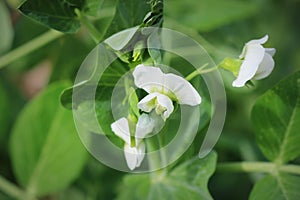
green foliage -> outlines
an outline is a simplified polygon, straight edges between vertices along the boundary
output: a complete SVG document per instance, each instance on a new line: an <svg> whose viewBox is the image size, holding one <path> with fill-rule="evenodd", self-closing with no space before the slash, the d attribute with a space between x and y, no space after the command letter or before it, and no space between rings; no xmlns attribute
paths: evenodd
<svg viewBox="0 0 300 200"><path fill-rule="evenodd" d="M74 87L71 87L64 90L63 91L60 97L61 104L68 109L76 109L76 112L80 113L79 117L81 122L84 127L91 131L95 133L110 135L113 135L112 130L111 132L110 124L114 122L112 114L110 97L112 94L112 89L114 88L109 87L95 86L87 84L89 83L86 83L75 86L76 93L73 98L73 94ZM96 114L97 118L102 130L99 130L97 124L92 124L91 117L95 117L90 113L95 109ZM90 90L95 87L97 87L96 95L95 99L90 98ZM74 97L76 100L72 101Z"/></svg>
<svg viewBox="0 0 300 200"><path fill-rule="evenodd" d="M0 4L0 30L1 28L0 37L0 55L11 47L13 39L14 34L12 25L9 16L10 18L9 13L3 1L1 1Z"/></svg>
<svg viewBox="0 0 300 200"><path fill-rule="evenodd" d="M147 41L147 46L150 47L161 47L160 43L161 43L159 35L155 30L149 37ZM162 54L161 50L153 48L148 48L149 55L150 55L152 59L155 64L158 64L162 63Z"/></svg>
<svg viewBox="0 0 300 200"><path fill-rule="evenodd" d="M129 92L128 102L130 107L130 114L131 114L136 117L138 118L140 115L138 106L137 106L139 101L138 97L134 89L134 88L131 87L128 92Z"/></svg>
<svg viewBox="0 0 300 200"><path fill-rule="evenodd" d="M300 182L300 177L280 172L280 167L281 165L293 160L300 156L300 150L299 146L300 138L300 76L300 72L296 72L296 73L288 77L276 85L275 87L268 91L257 100L252 111L252 118L255 130L255 134L258 145L265 156L275 164L276 168L273 174L267 176L257 183L251 193L250 199L264 199L268 200L293 199L300 199L300 193L297 186Z"/></svg>
<svg viewBox="0 0 300 200"><path fill-rule="evenodd" d="M108 30L107 30L105 38L109 37L114 34L125 29L140 25L142 23L145 16L150 10L150 5L147 0L130 0L132 1L124 0L119 0L116 9L116 13L112 21Z"/></svg>
<svg viewBox="0 0 300 200"><path fill-rule="evenodd" d="M249 1L243 2L236 0L222 0L224 1L216 0L197 0L199 1L189 0L182 1L180 0L174 0L168 1L166 0L165 5L165 9L166 15L172 19L177 21L188 27L191 27L199 31L211 31L222 26L247 17L254 15L257 10L257 8L255 4Z"/></svg>
<svg viewBox="0 0 300 200"><path fill-rule="evenodd" d="M76 33L80 26L80 23L76 16L75 9L82 7L82 1L74 2L58 0L47 1L33 0L27 0L19 7L20 11L27 16L37 21L50 28L67 33Z"/></svg>
<svg viewBox="0 0 300 200"><path fill-rule="evenodd" d="M80 21L75 11L76 9L81 10L83 14L90 15L97 15L98 12L104 0L53 0L49 1L31 0L27 0L19 7L20 11L25 15L50 28L52 28L65 33L73 33L77 32L80 27Z"/></svg>
<svg viewBox="0 0 300 200"><path fill-rule="evenodd" d="M188 199L193 200L212 199L207 188L208 181L210 177L214 172L215 169L217 156L216 153L212 152L206 157L202 159L194 158L184 163L183 163L167 174L165 174L162 170L161 175L159 171L149 175L126 175L123 181L123 184L120 188L119 197L116 199L121 200L132 199L136 200L145 199L149 200L164 199L172 199L177 200ZM157 176L154 174L157 173Z"/></svg>
<svg viewBox="0 0 300 200"><path fill-rule="evenodd" d="M85 3L85 5L82 10L84 10L82 11L88 15L95 16L99 13L99 12L104 0L86 0Z"/></svg>
<svg viewBox="0 0 300 200"><path fill-rule="evenodd" d="M13 130L10 140L10 150L14 172L20 184L27 189L29 193L35 194L40 196L59 191L67 187L79 174L86 161L86 151L80 141L75 128L71 112L62 108L59 103L59 96L62 90L70 84L63 82L58 82L50 86L29 103L25 107L18 118Z"/></svg>
<svg viewBox="0 0 300 200"><path fill-rule="evenodd" d="M267 92L258 99L254 106L252 113L253 124L255 129L255 134L258 145L264 154L269 160L282 164L286 163L300 156L300 150L299 146L300 140L300 136L299 132L300 128L300 72L298 72L282 81L272 89Z"/></svg>
<svg viewBox="0 0 300 200"><path fill-rule="evenodd" d="M284 173L279 173L279 174L275 176L269 175L265 177L256 184L250 196L250 200L294 200L299 199L300 195L299 187L300 181L300 177L298 176L288 174Z"/></svg>

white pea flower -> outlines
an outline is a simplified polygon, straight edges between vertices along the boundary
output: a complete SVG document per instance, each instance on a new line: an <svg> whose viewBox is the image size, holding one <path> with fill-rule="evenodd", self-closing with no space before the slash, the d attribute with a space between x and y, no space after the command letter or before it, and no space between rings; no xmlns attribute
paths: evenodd
<svg viewBox="0 0 300 200"><path fill-rule="evenodd" d="M149 94L141 100L138 104L139 109L145 112L150 112L155 108L156 113L166 120L174 110L173 102L171 101L176 101L180 104L195 106L201 103L201 97L192 85L188 81L181 77L177 75L170 73L166 74L162 72L160 68L151 66L146 66L140 63L133 72L134 80L136 86L145 90Z"/></svg>
<svg viewBox="0 0 300 200"><path fill-rule="evenodd" d="M132 138L130 132L129 124L128 120L126 118L122 118L118 120L111 124L112 131L125 142L124 149L124 153L127 164L130 170L134 170L135 168L140 166L144 158L145 154L145 148L146 150L145 144L142 140L150 133L151 133L154 127L154 123L150 117L146 114L142 114L139 118L137 123L136 126L135 134Z"/></svg>
<svg viewBox="0 0 300 200"><path fill-rule="evenodd" d="M261 45L265 43L266 43L268 39L268 35L267 35L263 37L264 38L249 41L244 47L242 52L240 56L240 59L244 59L244 60L241 66L237 77L236 80L234 80L232 85L235 87L243 87L247 81L252 80L250 79L257 80L262 79L270 75L274 67L274 62L273 57L276 51L274 48L265 48Z"/></svg>

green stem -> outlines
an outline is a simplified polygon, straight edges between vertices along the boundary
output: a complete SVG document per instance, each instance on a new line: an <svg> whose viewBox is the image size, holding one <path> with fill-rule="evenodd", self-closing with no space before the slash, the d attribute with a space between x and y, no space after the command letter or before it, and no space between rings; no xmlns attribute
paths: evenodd
<svg viewBox="0 0 300 200"><path fill-rule="evenodd" d="M220 66L216 66L205 70L201 70L200 69L199 74L204 74L209 73L218 69L219 67Z"/></svg>
<svg viewBox="0 0 300 200"><path fill-rule="evenodd" d="M1 176L0 177L0 190L2 191L8 195L17 199L36 200L36 198L32 197L28 197L28 194L24 191L7 180Z"/></svg>
<svg viewBox="0 0 300 200"><path fill-rule="evenodd" d="M95 42L97 45L101 40L101 35L91 22L90 22L86 16L82 14L81 13L79 9L75 9L75 12L83 25L84 25Z"/></svg>
<svg viewBox="0 0 300 200"><path fill-rule="evenodd" d="M150 167L151 174L151 178L152 182L159 182L163 179L166 174L166 168L161 168L162 166L161 149L157 149L155 144L155 140L153 140L157 137L152 138L147 140L146 139L147 145L147 151L152 153L150 154L148 154L149 167ZM160 168L162 169L159 169Z"/></svg>
<svg viewBox="0 0 300 200"><path fill-rule="evenodd" d="M163 168L161 171L161 173L163 176L167 174L167 167L166 169L167 163L167 157L166 152L165 152L163 147L164 145L164 139L162 134L158 134L157 136L158 138L159 148L160 148L159 150L162 164Z"/></svg>
<svg viewBox="0 0 300 200"><path fill-rule="evenodd" d="M278 167L275 163L269 162L237 162L233 163L222 163L218 164L217 168L217 172L244 172L248 173L255 172L272 173L276 173L277 171L300 175L300 166L296 165L283 165Z"/></svg>
<svg viewBox="0 0 300 200"><path fill-rule="evenodd" d="M12 62L26 55L43 46L60 37L64 34L63 33L55 31L56 30L51 30L49 31L19 47L9 52L1 57L0 58L0 69L6 66Z"/></svg>
<svg viewBox="0 0 300 200"><path fill-rule="evenodd" d="M279 169L280 171L284 172L288 172L288 173L300 175L300 166L296 165L282 165L284 166L280 166Z"/></svg>
<svg viewBox="0 0 300 200"><path fill-rule="evenodd" d="M188 76L187 75L185 79L188 81L192 80L192 79L198 75L204 74L217 70L219 66L216 66L208 69L204 69L208 66L208 63L205 64L191 73Z"/></svg>

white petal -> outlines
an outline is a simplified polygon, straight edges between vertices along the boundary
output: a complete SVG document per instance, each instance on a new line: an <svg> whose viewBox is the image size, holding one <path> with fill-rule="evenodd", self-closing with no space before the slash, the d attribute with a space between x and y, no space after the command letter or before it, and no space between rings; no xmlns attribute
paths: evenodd
<svg viewBox="0 0 300 200"><path fill-rule="evenodd" d="M111 128L114 133L119 137L125 141L125 143L130 145L131 143L130 135L130 131L128 123L128 120L126 118L122 118L118 120L111 124Z"/></svg>
<svg viewBox="0 0 300 200"><path fill-rule="evenodd" d="M145 146L144 142L142 142L136 147L131 147L130 145L126 144L125 143L124 149L124 153L127 165L128 166L130 170L134 170L135 168L140 166L144 158L145 154Z"/></svg>
<svg viewBox="0 0 300 200"><path fill-rule="evenodd" d="M265 48L265 52L269 54L269 55L273 57L275 55L276 51L276 49L274 48Z"/></svg>
<svg viewBox="0 0 300 200"><path fill-rule="evenodd" d="M156 104L155 106L155 98L156 98L158 93L150 93L150 94L144 97L138 104L138 108L145 112L150 112L154 107L155 109Z"/></svg>
<svg viewBox="0 0 300 200"><path fill-rule="evenodd" d="M137 160L136 167L139 167L141 164L145 156L145 150L146 148L144 142L141 142L137 147Z"/></svg>
<svg viewBox="0 0 300 200"><path fill-rule="evenodd" d="M244 45L242 52L239 56L239 59L241 59L245 58L246 53L247 45Z"/></svg>
<svg viewBox="0 0 300 200"><path fill-rule="evenodd" d="M241 66L238 76L236 80L234 80L232 85L235 87L243 87L247 81L253 78L264 56L265 51L263 47L259 44L251 44L253 45L248 45L246 52L246 54L245 59Z"/></svg>
<svg viewBox="0 0 300 200"><path fill-rule="evenodd" d="M136 86L143 89L149 93L157 91L161 91L163 87L164 83L164 73L158 67L146 66L142 64L141 64L137 66L133 72L134 80Z"/></svg>
<svg viewBox="0 0 300 200"><path fill-rule="evenodd" d="M145 136L152 132L155 124L154 125L154 120L147 114L143 113L139 118L136 127L135 139L136 141L136 146L140 145L139 144Z"/></svg>
<svg viewBox="0 0 300 200"><path fill-rule="evenodd" d="M267 53L265 53L265 55L262 61L259 66L257 71L254 77L252 78L255 80L263 79L264 78L270 75L273 69L275 64L273 59L272 56Z"/></svg>
<svg viewBox="0 0 300 200"><path fill-rule="evenodd" d="M136 147L132 147L128 144L125 144L124 147L124 153L127 164L130 170L132 170L136 168L138 161L138 152Z"/></svg>
<svg viewBox="0 0 300 200"><path fill-rule="evenodd" d="M268 35L265 35L263 38L259 39L255 39L250 41L246 43L242 51L242 52L239 57L240 59L245 58L247 51L248 46L254 44L262 44L266 43L268 39Z"/></svg>
<svg viewBox="0 0 300 200"><path fill-rule="evenodd" d="M248 42L246 45L255 44L263 44L267 42L268 40L268 35L265 35L265 36L259 39L255 39Z"/></svg>
<svg viewBox="0 0 300 200"><path fill-rule="evenodd" d="M166 95L172 98L173 96L177 99L180 104L185 104L193 106L201 103L201 97L191 84L183 78L177 75L171 73L165 74L157 67L138 65L133 72L134 80L136 86L143 89L149 93L158 92Z"/></svg>
<svg viewBox="0 0 300 200"><path fill-rule="evenodd" d="M165 75L166 79L165 78L166 84L165 82L167 89L168 89L173 93L174 93L177 99L179 104L184 104L193 106L197 105L201 103L201 98L197 91L196 90L188 81L181 77L177 75L169 73Z"/></svg>
<svg viewBox="0 0 300 200"><path fill-rule="evenodd" d="M159 110L163 110L162 117L164 121L167 119L174 110L173 102L172 102L170 98L164 95L160 94L158 94L157 97L157 103L156 110L157 114L160 114L161 111Z"/></svg>
<svg viewBox="0 0 300 200"><path fill-rule="evenodd" d="M163 94L156 92L152 93L151 93L142 99L138 104L138 108L145 112L151 112L151 110L155 108L157 114L162 116L162 117L165 121L173 111L174 109L173 103L171 99L167 96Z"/></svg>

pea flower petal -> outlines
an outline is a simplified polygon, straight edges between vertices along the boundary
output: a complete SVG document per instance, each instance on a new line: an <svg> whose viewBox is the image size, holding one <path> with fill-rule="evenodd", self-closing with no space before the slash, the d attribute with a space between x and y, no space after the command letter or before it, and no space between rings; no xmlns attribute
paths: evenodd
<svg viewBox="0 0 300 200"><path fill-rule="evenodd" d="M237 77L236 80L234 80L232 85L235 87L243 87L247 81L252 80L250 79L258 80L266 77L271 73L273 69L275 64L273 59L272 57L275 53L275 49L273 48L265 48L261 45L265 43L266 43L268 39L268 35L267 35L263 37L264 38L249 41L244 47L242 52L240 56L240 59L244 59Z"/></svg>
<svg viewBox="0 0 300 200"><path fill-rule="evenodd" d="M141 142L147 135L153 131L155 124L154 120L147 114L143 113L139 118L137 123L136 126L135 137L135 141L136 145L139 145Z"/></svg>
<svg viewBox="0 0 300 200"><path fill-rule="evenodd" d="M156 109L157 114L161 113L163 118L164 119L168 118L171 113L173 112L174 108L171 104L172 100L176 101L180 104L195 106L201 103L201 98L196 90L188 81L181 77L177 75L170 73L164 74L159 67L147 66L140 64L135 69L133 72L134 80L136 86L145 90L150 94L140 101L138 105L140 109L146 112L150 112L152 109ZM166 99L169 98L169 100Z"/></svg>
<svg viewBox="0 0 300 200"><path fill-rule="evenodd" d="M145 146L144 142L142 142L136 147L137 146L131 147L130 145L126 144L124 146L124 152L126 161L128 166L130 170L134 170L135 168L140 166L144 158L145 154Z"/></svg>
<svg viewBox="0 0 300 200"><path fill-rule="evenodd" d="M138 108L145 112L151 112L151 110L155 109L156 112L159 116L160 114L165 121L170 115L173 112L174 108L173 104L170 98L167 96L163 94L157 93L159 92L153 92L155 93L151 93L142 99L138 104Z"/></svg>
<svg viewBox="0 0 300 200"><path fill-rule="evenodd" d="M130 145L131 144L130 131L128 121L126 118L122 118L118 120L111 124L111 128L113 132L125 142L125 143Z"/></svg>
<svg viewBox="0 0 300 200"><path fill-rule="evenodd" d="M145 153L145 145L143 141L143 138L148 134L152 132L154 125L154 123L147 114L142 114L139 118L137 123L136 125L135 140L135 144L132 144L130 133L130 131L128 121L126 118L122 118L118 120L111 124L112 131L125 142L124 147L124 153L126 161L127 164L130 170L132 170L140 166L143 159L144 159Z"/></svg>

